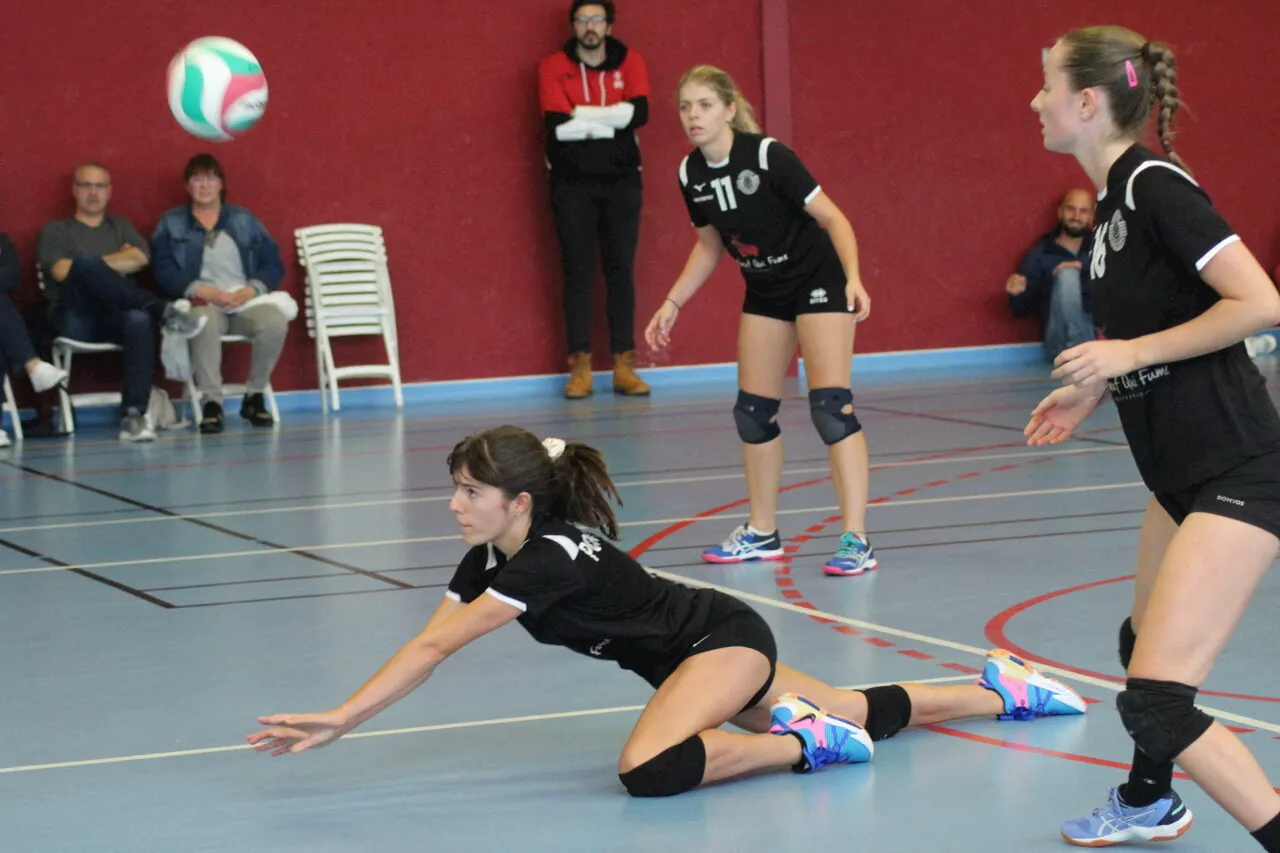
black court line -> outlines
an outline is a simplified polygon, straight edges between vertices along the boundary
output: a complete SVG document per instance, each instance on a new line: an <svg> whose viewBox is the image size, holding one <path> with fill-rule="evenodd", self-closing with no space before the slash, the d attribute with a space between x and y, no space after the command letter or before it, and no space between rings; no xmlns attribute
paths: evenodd
<svg viewBox="0 0 1280 853"><path fill-rule="evenodd" d="M437 485L403 488L344 492L340 494L326 493L313 493L268 497L169 504L167 508L174 516L184 514L179 510L196 510L232 506L279 503L330 498L355 498L442 492L453 489L451 482ZM1025 441L1014 441L992 445L969 445L958 447L931 449L913 449L875 453L871 461L872 469L898 457L946 455L993 450L1025 448ZM610 471L610 476L616 480L657 476L681 473L719 471L732 472L741 470L740 459L726 464L620 471ZM0 517L0 525L8 525L14 522L27 522L85 518L126 514L135 511L138 507L119 509ZM787 457L787 465L817 464L827 462L827 456ZM942 461L959 463L964 461L964 456ZM147 507L147 511L162 511L158 508ZM324 509L325 505L321 504L311 508ZM45 477L56 476L40 474Z"/></svg>
<svg viewBox="0 0 1280 853"><path fill-rule="evenodd" d="M137 589L90 571L78 568L73 568L69 564L26 548L4 539L0 539L0 545L27 556L54 566L65 568L69 571L131 595L147 602L166 609L174 609L175 605L149 594L145 591Z"/></svg>
<svg viewBox="0 0 1280 853"><path fill-rule="evenodd" d="M287 581L320 579L344 577L339 573L299 575L283 577L258 578L234 581L226 581L148 588L143 591L152 592L171 591L245 585ZM382 570L381 574L391 574L415 571L446 569L456 569L456 562L434 566L419 566Z"/></svg>
<svg viewBox="0 0 1280 853"><path fill-rule="evenodd" d="M427 584L419 586L406 586L402 587L327 593L316 593L235 600L173 605L178 609L202 608L283 601L331 597L362 595L377 593L400 592L411 590L421 590L447 587L447 583Z"/></svg>
<svg viewBox="0 0 1280 853"><path fill-rule="evenodd" d="M1081 519L1146 513L1144 509L1065 514L1037 517L1017 518L959 523L895 528L871 529L868 534L873 538L890 534L923 532L953 529L963 529L1017 524L1040 523L1058 520ZM660 545L646 550L645 554L687 550L698 546ZM839 533L821 534L800 534L809 536L806 542L829 538L838 538ZM892 548L914 547L907 545L886 546L882 547L877 545L875 550L888 550ZM793 537L783 536L784 544L790 543ZM1025 537L1009 537L1009 539L1030 538L1034 535L1030 534ZM988 540L965 540L968 541L1004 541L999 539ZM690 565L708 565L703 562ZM1094 532L1088 529L1079 532ZM1124 529L1141 529L1136 527Z"/></svg>
<svg viewBox="0 0 1280 853"><path fill-rule="evenodd" d="M860 410L896 415L904 417L923 419L946 423L995 429L1023 434L1023 427L974 420L933 414L894 410L876 406L861 405ZM1127 446L1127 442L1117 441L1076 434L1071 437L1075 441L1113 446Z"/></svg>
<svg viewBox="0 0 1280 853"><path fill-rule="evenodd" d="M46 479L113 499L133 506L169 517L175 517L185 522L242 540L278 550L286 550L286 546L198 519L183 517L178 513L102 489L28 467L5 462L5 464ZM411 584L323 556L306 551L297 550L289 552L301 557L358 574L394 587L413 588Z"/></svg>

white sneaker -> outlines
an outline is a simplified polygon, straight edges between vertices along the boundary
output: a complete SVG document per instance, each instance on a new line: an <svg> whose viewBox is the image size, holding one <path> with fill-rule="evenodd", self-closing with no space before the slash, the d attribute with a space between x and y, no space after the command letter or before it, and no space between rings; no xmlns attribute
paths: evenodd
<svg viewBox="0 0 1280 853"><path fill-rule="evenodd" d="M128 442L149 442L157 439L149 417L131 408L122 418L119 439Z"/></svg>
<svg viewBox="0 0 1280 853"><path fill-rule="evenodd" d="M6 448L11 446L12 442L7 432L0 428L0 448Z"/></svg>
<svg viewBox="0 0 1280 853"><path fill-rule="evenodd" d="M33 388L38 393L43 393L63 383L67 377L67 373L63 370L48 362L40 360L34 369L28 375Z"/></svg>

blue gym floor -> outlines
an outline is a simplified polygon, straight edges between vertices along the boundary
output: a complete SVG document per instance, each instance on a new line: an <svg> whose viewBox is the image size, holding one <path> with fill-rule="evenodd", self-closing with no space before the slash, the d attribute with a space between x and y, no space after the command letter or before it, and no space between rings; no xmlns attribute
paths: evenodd
<svg viewBox="0 0 1280 853"><path fill-rule="evenodd" d="M166 433L152 446L121 445L108 425L83 430L73 441L31 440L0 455L0 849L7 851L793 851L1061 851L1060 821L1099 805L1128 762L1131 746L1113 711L1118 675L1115 629L1126 614L1144 492L1109 404L1069 444L1027 449L1020 428L1048 387L1047 370L981 372L886 375L854 384L872 455L870 530L882 567L864 578L828 579L818 569L840 532L824 454L796 385L782 413L788 460L780 521L792 555L787 563L710 566L697 553L745 519L739 449L730 418L732 381L665 388L658 374L652 399L530 399L346 410L336 417L288 410L278 431L254 431L232 417L223 436ZM622 492L623 544L654 570L739 593L775 628L782 661L840 685L971 679L986 648L1000 644L1060 667L1092 705L1090 716L1019 723L976 718L882 742L871 765L834 767L807 778L780 771L663 800L628 799L615 776L616 757L650 689L639 679L610 666L535 643L514 623L460 652L417 692L328 749L274 760L244 745L260 714L325 710L341 702L426 621L464 549L448 512L447 449L471 431L506 422L600 447ZM1234 727L1280 784L1280 680L1275 659L1280 578L1268 577L1200 700ZM1182 852L1251 850L1249 837L1190 782L1179 783L1197 823L1173 848Z"/></svg>

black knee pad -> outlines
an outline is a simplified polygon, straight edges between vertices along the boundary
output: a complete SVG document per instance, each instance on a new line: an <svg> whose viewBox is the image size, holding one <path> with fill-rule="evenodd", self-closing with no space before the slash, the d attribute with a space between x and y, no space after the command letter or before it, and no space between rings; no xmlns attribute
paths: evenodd
<svg viewBox="0 0 1280 853"><path fill-rule="evenodd" d="M781 430L776 421L780 406L781 400L757 396L740 390L733 411L734 418L741 441L750 444L762 444L771 441L780 435Z"/></svg>
<svg viewBox="0 0 1280 853"><path fill-rule="evenodd" d="M1130 663L1136 642L1136 635L1132 627L1131 618L1126 618L1120 627L1119 634L1119 656L1123 667L1127 671Z"/></svg>
<svg viewBox="0 0 1280 853"><path fill-rule="evenodd" d="M869 688L861 691L867 699L868 712L865 729L873 741L883 740L891 737L909 725L912 705L907 691L901 685L889 685Z"/></svg>
<svg viewBox="0 0 1280 853"><path fill-rule="evenodd" d="M655 756L648 761L618 776L631 797L658 797L671 796L689 791L700 784L705 770L706 758L705 745L699 736L695 735Z"/></svg>
<svg viewBox="0 0 1280 853"><path fill-rule="evenodd" d="M853 410L853 396L849 388L821 388L809 390L811 418L818 433L826 445L830 446L860 431L861 426Z"/></svg>
<svg viewBox="0 0 1280 853"><path fill-rule="evenodd" d="M1138 748L1155 762L1172 761L1203 735L1213 723L1213 719L1193 705L1198 689L1181 683L1135 678L1129 678L1125 690L1119 694L1117 704L1123 724Z"/></svg>

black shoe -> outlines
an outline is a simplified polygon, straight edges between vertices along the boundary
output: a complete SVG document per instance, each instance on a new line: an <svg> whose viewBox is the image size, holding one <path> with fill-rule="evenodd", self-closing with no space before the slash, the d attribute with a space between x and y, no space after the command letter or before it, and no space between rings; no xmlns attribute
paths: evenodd
<svg viewBox="0 0 1280 853"><path fill-rule="evenodd" d="M247 393L244 398L240 412L241 416L254 426L261 427L270 427L274 425L274 420L265 403L264 394L260 393Z"/></svg>
<svg viewBox="0 0 1280 853"><path fill-rule="evenodd" d="M224 426L224 411L222 405L215 401L206 401L202 408L202 416L199 426L200 432L204 434L222 433Z"/></svg>

